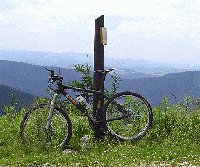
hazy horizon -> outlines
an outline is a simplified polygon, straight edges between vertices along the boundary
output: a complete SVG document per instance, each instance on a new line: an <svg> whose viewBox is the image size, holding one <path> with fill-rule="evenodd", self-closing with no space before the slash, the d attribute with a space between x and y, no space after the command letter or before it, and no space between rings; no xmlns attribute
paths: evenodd
<svg viewBox="0 0 200 167"><path fill-rule="evenodd" d="M194 0L143 0L139 1L133 0L118 1L111 0L93 1L89 0L83 1L77 0L73 1L59 0L37 0L33 1L25 0L11 0L7 1L1 1L0 6L0 44L1 48L8 49L53 52L58 53L68 52L83 53L88 53L92 54L94 49L94 37L95 19L104 14L105 21L104 24L107 29L108 39L108 45L105 46L105 57L119 58L123 59L128 58L136 60L141 60L155 61L170 63L189 63L200 64L200 33L200 9L199 11L200 1Z"/></svg>
<svg viewBox="0 0 200 167"><path fill-rule="evenodd" d="M4 60L22 62L38 65L44 66L44 65L48 66L48 65L57 67L59 66L63 68L73 68L75 63L76 64L82 64L89 63L89 67L90 65L93 69L93 61L94 59L93 54L87 53L66 52L60 53L51 52L39 51L17 50L8 49L4 49L0 48L0 60ZM158 60L150 61L150 60L127 58L121 58L115 57L117 58L107 57L105 55L104 60L104 64L105 68L113 68L130 70L129 72L134 69L139 72L143 71L157 71L156 68L158 68L165 73L167 72L164 72L167 68L169 72L173 72L194 71L200 71L200 67L198 64L190 63L172 63L162 62ZM88 54L88 58L87 60L87 56Z"/></svg>

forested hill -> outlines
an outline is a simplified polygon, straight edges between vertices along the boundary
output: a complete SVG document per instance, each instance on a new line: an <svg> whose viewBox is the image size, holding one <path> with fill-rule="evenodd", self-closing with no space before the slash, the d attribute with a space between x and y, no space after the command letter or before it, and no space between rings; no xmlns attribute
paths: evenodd
<svg viewBox="0 0 200 167"><path fill-rule="evenodd" d="M159 77L152 77L137 79L124 79L120 83L118 91L133 91L138 93L142 95L148 99L152 106L156 106L162 100L163 96L167 96L170 101L175 101L175 102L179 101L187 95L190 95L196 97L200 97L200 71L185 71L187 72L176 73L172 73ZM30 64L11 61L0 60L0 85L3 84L10 87L15 88L27 93L37 96L46 96L47 94L45 90L47 89L48 83L49 72L44 69L48 66L32 65ZM74 80L78 80L81 78L81 74L76 72L72 69L67 69L61 68L61 74L64 78L64 83L68 83L69 80L73 81ZM108 75L106 79L105 89L111 87L111 82L110 84L111 77ZM58 72L58 68L54 67L49 67L54 70Z"/></svg>
<svg viewBox="0 0 200 167"><path fill-rule="evenodd" d="M0 85L0 115L5 113L3 109L4 106L7 106L14 105L17 110L20 106L23 107L30 105L34 100L37 97L33 95L31 95L29 94L16 89L14 89L10 87L4 85Z"/></svg>
<svg viewBox="0 0 200 167"><path fill-rule="evenodd" d="M44 68L48 66L45 66L33 65L26 63L12 61L0 60L0 85L3 84L10 87L18 89L30 94L38 96L45 96L47 95L46 91L48 84L49 72ZM77 74L73 69L61 69L61 74L64 75L64 82L67 83L69 79L70 80L76 80L80 78L81 74ZM56 71L56 73L60 70L56 67L47 67Z"/></svg>
<svg viewBox="0 0 200 167"><path fill-rule="evenodd" d="M127 89L139 93L149 100L152 106L158 105L158 103L162 101L162 97L167 96L169 102L180 102L182 98L186 96L190 96L190 95L196 98L200 97L200 71L187 71L185 72L179 73L175 73L167 74L161 77L144 78L140 79L124 79L121 83L120 81L119 89L120 91L127 90Z"/></svg>

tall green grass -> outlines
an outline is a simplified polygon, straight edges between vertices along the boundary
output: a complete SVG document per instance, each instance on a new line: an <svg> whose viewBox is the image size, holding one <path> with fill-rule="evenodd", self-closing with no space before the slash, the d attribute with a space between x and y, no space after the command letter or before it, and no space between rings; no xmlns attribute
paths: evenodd
<svg viewBox="0 0 200 167"><path fill-rule="evenodd" d="M25 109L15 112L13 107L6 107L7 116L0 116L0 166L46 166L95 166L138 166L142 165L147 166L153 165L157 166L165 164L167 166L179 166L183 165L187 166L191 165L200 166L200 108L199 99L194 99L191 97L187 97L180 102L174 103L168 103L167 98L164 97L161 104L153 109L154 120L151 128L144 138L138 141L128 142L122 142L106 137L101 141L96 141L93 137L93 132L90 128L87 118L78 113L76 109L71 105L65 106L73 125L73 134L70 142L65 151L56 148L52 148L47 146L42 148L28 148L21 140L19 136L19 130L20 122L25 111ZM90 140L86 142L81 142L80 138L86 135L90 136Z"/></svg>

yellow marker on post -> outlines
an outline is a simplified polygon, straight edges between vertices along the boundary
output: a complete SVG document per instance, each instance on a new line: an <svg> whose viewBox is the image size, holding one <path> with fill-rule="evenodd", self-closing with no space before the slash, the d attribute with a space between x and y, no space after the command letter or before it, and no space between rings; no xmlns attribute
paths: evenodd
<svg viewBox="0 0 200 167"><path fill-rule="evenodd" d="M98 106L97 108L100 109L101 105L100 106L101 102L102 101L99 101Z"/></svg>
<svg viewBox="0 0 200 167"><path fill-rule="evenodd" d="M105 45L107 45L107 29L103 27L100 27L100 44Z"/></svg>

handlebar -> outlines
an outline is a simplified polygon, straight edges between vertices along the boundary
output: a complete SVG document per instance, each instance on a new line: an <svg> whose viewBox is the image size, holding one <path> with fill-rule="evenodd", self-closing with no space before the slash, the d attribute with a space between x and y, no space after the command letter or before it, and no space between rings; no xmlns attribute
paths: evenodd
<svg viewBox="0 0 200 167"><path fill-rule="evenodd" d="M50 68L44 68L48 71L50 71L50 73L49 82L52 83L58 80L62 81L63 79L63 77L58 76L54 74L54 70L48 69ZM115 69L108 69L106 70L97 70L93 71L96 72L101 73L106 75L108 73L114 70Z"/></svg>
<svg viewBox="0 0 200 167"><path fill-rule="evenodd" d="M51 72L51 75L50 75L52 79L54 76L54 71L50 69L46 68L45 67L46 70Z"/></svg>
<svg viewBox="0 0 200 167"><path fill-rule="evenodd" d="M54 70L48 69L50 68L44 68L48 71L50 71L50 73L49 82L53 83L54 82L57 80L63 80L63 77L62 77L55 75L54 74Z"/></svg>

